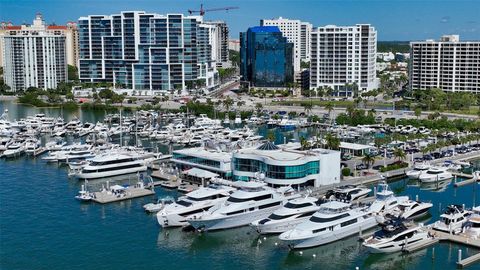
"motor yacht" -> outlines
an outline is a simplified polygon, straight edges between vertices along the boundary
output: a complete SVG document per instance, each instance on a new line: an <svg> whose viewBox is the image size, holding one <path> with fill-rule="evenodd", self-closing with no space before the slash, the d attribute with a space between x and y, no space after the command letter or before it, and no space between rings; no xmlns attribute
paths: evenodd
<svg viewBox="0 0 480 270"><path fill-rule="evenodd" d="M465 210L463 205L450 205L442 215L440 215L441 220L438 221L433 224L433 229L441 231L448 232L458 233L462 231L463 225L467 222L467 218L471 215L471 211Z"/></svg>
<svg viewBox="0 0 480 270"><path fill-rule="evenodd" d="M413 244L420 244L429 242L433 236L430 236L428 232L424 230L422 225L409 224L398 220L393 220L390 222L383 225L381 229L365 240L363 244L371 253L391 253L400 251Z"/></svg>
<svg viewBox="0 0 480 270"><path fill-rule="evenodd" d="M361 231L369 229L377 225L377 222L374 215L369 211L367 207L352 207L352 204L336 201L331 201L321 205L321 208L311 217L306 221L298 225L293 229L280 234L279 239L286 243L291 249L306 248L313 247L330 243L358 233Z"/></svg>
<svg viewBox="0 0 480 270"><path fill-rule="evenodd" d="M93 179L110 177L128 174L134 174L139 172L143 172L147 170L147 166L144 160L139 157L139 156L132 153L125 154L106 152L106 153L96 156L90 160L88 165L85 166L78 171L73 174L76 177L80 179Z"/></svg>
<svg viewBox="0 0 480 270"><path fill-rule="evenodd" d="M187 218L192 215L204 212L208 210L215 205L224 202L235 190L235 188L221 185L210 185L210 186L199 189L188 193L184 196L181 197L174 203L166 205L161 211L157 213L157 220L160 226L164 227L183 226L188 225Z"/></svg>
<svg viewBox="0 0 480 270"><path fill-rule="evenodd" d="M429 209L432 208L433 204L428 202L423 202L411 200L406 200L408 201L400 202L398 205L394 210L390 213L394 215L394 216L406 219L415 219L425 215L428 214Z"/></svg>
<svg viewBox="0 0 480 270"><path fill-rule="evenodd" d="M25 143L25 151L27 155L33 155L41 148L41 144L40 140L33 138L29 138L31 139L27 139Z"/></svg>
<svg viewBox="0 0 480 270"><path fill-rule="evenodd" d="M143 205L144 210L149 213L156 213L162 210L165 206L169 204L173 204L175 202L173 198L167 197L169 198L162 198L157 200L156 202L150 203Z"/></svg>
<svg viewBox="0 0 480 270"><path fill-rule="evenodd" d="M237 182L239 190L235 191L226 201L213 207L207 212L190 216L187 220L195 229L204 231L213 230L225 229L244 226L256 220L262 219L267 217L289 200L300 197L297 195L292 195L293 189L290 187L283 187L278 189L274 189L266 186L266 183L260 182Z"/></svg>
<svg viewBox="0 0 480 270"><path fill-rule="evenodd" d="M406 176L407 175L409 179L419 179L420 175L423 173L427 172L432 166L428 164L424 163L418 163L420 164L416 164L412 170L406 172Z"/></svg>
<svg viewBox="0 0 480 270"><path fill-rule="evenodd" d="M425 172L419 175L419 176L418 180L424 183L443 181L447 180L451 180L453 177L452 173L448 172L447 168L441 167L432 167Z"/></svg>
<svg viewBox="0 0 480 270"><path fill-rule="evenodd" d="M475 206L477 207L472 208L472 213L469 217L467 222L464 227L465 229L465 234L469 236L474 239L479 239L480 237L480 206Z"/></svg>
<svg viewBox="0 0 480 270"><path fill-rule="evenodd" d="M382 181L377 185L375 195L375 200L370 206L370 210L375 213L379 213L388 212L396 208L399 204L408 200L408 196L395 196L393 191L389 187L387 183Z"/></svg>
<svg viewBox="0 0 480 270"><path fill-rule="evenodd" d="M336 200L340 201L349 202L357 201L366 197L370 194L371 190L365 187L358 186L352 185L344 185L346 186L341 186L336 188L332 190L327 191L326 196L325 194L325 199L332 200Z"/></svg>
<svg viewBox="0 0 480 270"><path fill-rule="evenodd" d="M242 123L241 115L238 113L237 113L235 118L234 120L234 124L238 124L237 125Z"/></svg>
<svg viewBox="0 0 480 270"><path fill-rule="evenodd" d="M3 152L2 156L8 158L18 157L25 153L25 146L23 142L13 142L7 146L7 149Z"/></svg>
<svg viewBox="0 0 480 270"><path fill-rule="evenodd" d="M277 233L281 233L294 228L297 225L310 218L316 211L320 209L321 200L311 197L305 197L292 200L288 202L281 208L275 211L266 218L254 221L250 225L255 228L256 231L261 234Z"/></svg>
<svg viewBox="0 0 480 270"><path fill-rule="evenodd" d="M0 152L2 152L6 150L8 146L11 141L12 140L8 137L0 137Z"/></svg>

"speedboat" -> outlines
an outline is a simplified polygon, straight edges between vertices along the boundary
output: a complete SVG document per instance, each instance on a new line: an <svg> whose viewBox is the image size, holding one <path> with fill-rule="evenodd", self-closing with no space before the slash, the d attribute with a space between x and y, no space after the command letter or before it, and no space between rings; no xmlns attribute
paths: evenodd
<svg viewBox="0 0 480 270"><path fill-rule="evenodd" d="M370 252L375 253L391 253L400 251L414 243L419 245L423 242L429 242L432 238L426 230L424 230L422 225L417 226L412 224L407 224L404 222L397 220L393 220L390 222L383 225L381 229L365 240L363 246L367 247Z"/></svg>
<svg viewBox="0 0 480 270"><path fill-rule="evenodd" d="M283 187L278 189L274 189L266 186L266 183L256 182L240 182L236 184L240 189L231 194L224 203L218 204L207 212L190 216L187 220L195 229L204 231L213 230L225 229L244 226L256 220L262 219L267 217L284 204L291 199L298 198L298 195L294 195L288 194L294 191L291 187Z"/></svg>
<svg viewBox="0 0 480 270"><path fill-rule="evenodd" d="M88 191L86 187L86 186L88 182L89 181L85 181L85 182L86 183L81 185L81 189L75 197L75 199L82 201L89 201L95 198L94 194Z"/></svg>
<svg viewBox="0 0 480 270"><path fill-rule="evenodd" d="M370 194L371 190L367 188L359 186L351 185L344 185L346 186L341 186L336 188L332 190L327 191L325 198L329 200L337 200L341 201L350 202L356 201L362 199L366 197Z"/></svg>
<svg viewBox="0 0 480 270"><path fill-rule="evenodd" d="M479 206L472 208L472 213L469 217L467 222L464 227L465 227L465 234L471 237L472 238L476 239L480 238L480 206Z"/></svg>
<svg viewBox="0 0 480 270"><path fill-rule="evenodd" d="M188 225L187 218L192 215L204 212L208 210L215 205L224 202L235 189L231 187L220 185L211 185L188 193L184 196L180 197L175 203L165 205L162 210L157 213L157 220L160 226L165 227L184 226Z"/></svg>
<svg viewBox="0 0 480 270"><path fill-rule="evenodd" d="M423 173L424 173L429 170L432 166L428 164L424 163L419 163L421 164L416 164L412 170L406 172L406 176L407 175L409 179L419 179L420 175Z"/></svg>
<svg viewBox="0 0 480 270"><path fill-rule="evenodd" d="M306 221L296 226L295 228L280 234L279 239L286 243L291 249L305 248L309 248L334 242L368 229L377 225L376 216L372 214L367 207L353 207L351 204L337 201L331 201L321 205L321 208L311 217Z"/></svg>
<svg viewBox="0 0 480 270"><path fill-rule="evenodd" d="M461 205L450 205L442 215L440 215L441 219L433 224L433 229L450 233L450 232L457 233L461 232L463 225L467 222L467 218L471 215L471 212L467 210Z"/></svg>
<svg viewBox="0 0 480 270"><path fill-rule="evenodd" d="M393 191L391 190L386 182L382 181L377 185L375 194L376 200L371 204L370 209L372 212L377 213L388 212L396 208L399 204L408 200L408 196L395 196Z"/></svg>
<svg viewBox="0 0 480 270"><path fill-rule="evenodd" d="M162 198L153 203L150 203L143 205L144 210L149 213L155 213L161 211L166 205L174 203L174 200L171 198Z"/></svg>
<svg viewBox="0 0 480 270"><path fill-rule="evenodd" d="M419 175L419 181L426 183L428 183L449 180L453 178L453 176L449 171L448 173L447 168L441 167L432 167L425 172Z"/></svg>
<svg viewBox="0 0 480 270"><path fill-rule="evenodd" d="M415 201L413 200L406 200L408 201L400 202L398 206L390 213L397 217L407 219L415 219L422 216L427 215L429 210L433 205L432 203Z"/></svg>
<svg viewBox="0 0 480 270"><path fill-rule="evenodd" d="M281 208L275 211L266 218L254 221L250 225L255 228L257 232L261 234L276 233L281 233L294 228L297 225L310 218L320 207L322 201L311 197L307 197L305 198L300 198L289 201Z"/></svg>
<svg viewBox="0 0 480 270"><path fill-rule="evenodd" d="M128 174L133 174L146 171L147 167L144 160L140 159L139 155L130 154L116 153L107 152L91 159L88 165L85 166L75 173L74 176L80 179L92 179L109 177Z"/></svg>

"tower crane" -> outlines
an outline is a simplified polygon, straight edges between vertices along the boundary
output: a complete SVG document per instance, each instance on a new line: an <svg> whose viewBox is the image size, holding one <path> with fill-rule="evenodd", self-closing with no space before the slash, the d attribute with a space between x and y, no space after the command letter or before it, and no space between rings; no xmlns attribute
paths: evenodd
<svg viewBox="0 0 480 270"><path fill-rule="evenodd" d="M189 9L188 11L190 15L194 13L198 13L199 15L204 16L205 14L205 12L217 11L226 10L226 11L234 9L239 9L239 7L222 7L218 8L206 9L203 8L203 4L201 4L200 9L201 10L191 10Z"/></svg>

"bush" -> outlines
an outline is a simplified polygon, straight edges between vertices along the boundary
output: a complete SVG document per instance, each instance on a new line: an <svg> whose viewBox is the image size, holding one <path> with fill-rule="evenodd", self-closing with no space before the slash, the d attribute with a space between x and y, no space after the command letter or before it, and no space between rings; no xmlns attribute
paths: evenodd
<svg viewBox="0 0 480 270"><path fill-rule="evenodd" d="M350 168L346 167L344 168L343 168L341 172L343 173L341 174L345 177L346 176L350 176L351 172Z"/></svg>
<svg viewBox="0 0 480 270"><path fill-rule="evenodd" d="M385 172L399 169L408 167L408 163L404 162L400 162L402 163L398 163L387 165L386 167L382 167L380 170L380 172Z"/></svg>

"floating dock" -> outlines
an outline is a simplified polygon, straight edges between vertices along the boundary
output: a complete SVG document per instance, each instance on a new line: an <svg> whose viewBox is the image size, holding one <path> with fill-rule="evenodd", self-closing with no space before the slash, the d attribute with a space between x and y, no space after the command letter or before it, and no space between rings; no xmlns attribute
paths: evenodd
<svg viewBox="0 0 480 270"><path fill-rule="evenodd" d="M120 193L116 193L109 191L107 191L93 192L94 196L95 197L91 200L93 201L101 204L105 204L115 202L131 199L136 198L153 195L156 193L153 190L144 188L132 187L127 187L124 191Z"/></svg>
<svg viewBox="0 0 480 270"><path fill-rule="evenodd" d="M464 259L460 259L457 263L457 267L458 266L462 268L467 266L478 261L480 261L480 253L478 253L476 254Z"/></svg>

